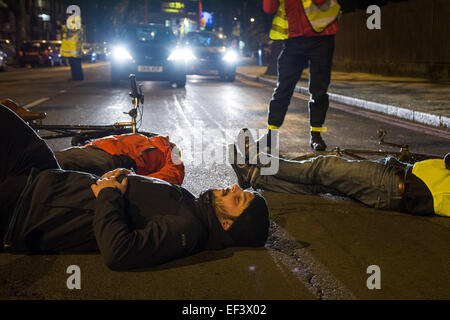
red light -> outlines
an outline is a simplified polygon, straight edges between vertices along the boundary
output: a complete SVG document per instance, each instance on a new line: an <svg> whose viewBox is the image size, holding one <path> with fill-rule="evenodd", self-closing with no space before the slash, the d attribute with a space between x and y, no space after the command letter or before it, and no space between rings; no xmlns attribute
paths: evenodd
<svg viewBox="0 0 450 320"><path fill-rule="evenodd" d="M21 49L19 52L19 56L23 56L23 51Z"/></svg>

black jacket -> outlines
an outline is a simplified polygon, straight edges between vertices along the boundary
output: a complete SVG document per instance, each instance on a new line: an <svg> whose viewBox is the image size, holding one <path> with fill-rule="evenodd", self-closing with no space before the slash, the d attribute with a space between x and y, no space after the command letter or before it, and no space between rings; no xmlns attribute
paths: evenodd
<svg viewBox="0 0 450 320"><path fill-rule="evenodd" d="M204 209L199 200L184 188L153 178L138 176L128 176L128 189L123 197L117 189L109 188L103 189L96 200L90 187L98 177L93 175L74 171L67 171L54 169L41 172L27 185L20 203L16 206L15 217L7 235L7 250L11 252L83 252L100 250L108 267L114 270L121 270L147 267L162 263L207 249L220 249L233 243L223 229L214 214Z"/></svg>

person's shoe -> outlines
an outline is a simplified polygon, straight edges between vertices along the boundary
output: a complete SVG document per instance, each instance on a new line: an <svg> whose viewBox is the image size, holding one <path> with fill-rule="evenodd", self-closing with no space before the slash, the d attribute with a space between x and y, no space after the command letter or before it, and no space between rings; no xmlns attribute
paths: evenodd
<svg viewBox="0 0 450 320"><path fill-rule="evenodd" d="M235 144L230 144L229 147L230 165L234 171L238 180L238 184L242 189L246 189L251 187L250 181L255 168L254 166L246 164L239 164L237 160L240 152L237 149Z"/></svg>
<svg viewBox="0 0 450 320"><path fill-rule="evenodd" d="M326 150L326 145L320 134L320 132L311 132L310 140L310 144L311 148L317 151L322 151Z"/></svg>
<svg viewBox="0 0 450 320"><path fill-rule="evenodd" d="M46 113L42 112L35 112L27 110L21 107L11 99L3 99L5 100L0 100L0 104L1 104L5 106L14 112L25 121L28 122L35 120L42 119L46 118Z"/></svg>

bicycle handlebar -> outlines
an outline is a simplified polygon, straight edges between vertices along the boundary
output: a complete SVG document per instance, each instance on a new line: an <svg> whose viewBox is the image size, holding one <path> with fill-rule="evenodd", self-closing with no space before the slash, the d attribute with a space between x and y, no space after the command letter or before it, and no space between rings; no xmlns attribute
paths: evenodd
<svg viewBox="0 0 450 320"><path fill-rule="evenodd" d="M130 95L134 98L136 97L137 98L139 93L138 92L136 81L135 75L134 74L130 74L129 78L130 78L131 87L131 91Z"/></svg>
<svg viewBox="0 0 450 320"><path fill-rule="evenodd" d="M136 78L134 74L130 74L129 76L130 80L131 88L130 96L134 99L135 97L142 105L144 102L144 96L142 93L141 85L138 86L136 82Z"/></svg>

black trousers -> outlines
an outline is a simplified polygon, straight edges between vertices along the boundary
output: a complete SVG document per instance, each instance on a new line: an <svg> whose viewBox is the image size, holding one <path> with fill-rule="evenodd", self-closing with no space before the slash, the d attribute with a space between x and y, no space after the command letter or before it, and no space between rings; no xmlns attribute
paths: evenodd
<svg viewBox="0 0 450 320"><path fill-rule="evenodd" d="M69 64L70 62L72 80L77 81L81 81L84 79L81 61L81 58L71 58L73 57L69 58Z"/></svg>
<svg viewBox="0 0 450 320"><path fill-rule="evenodd" d="M60 168L56 160L52 151L43 139L38 136L35 131L11 110L0 104L0 117L2 125L0 127L0 148L1 146L0 158L0 242L2 240L16 202L27 181L28 176L32 168L42 170Z"/></svg>
<svg viewBox="0 0 450 320"><path fill-rule="evenodd" d="M278 59L278 82L269 105L268 124L280 127L283 122L296 85L304 69L309 66L310 70L309 77L309 91L311 96L309 104L310 125L313 127L321 127L325 121L326 114L329 104L327 92L330 81L331 68L334 49L334 35L326 36L302 37L290 38L285 40L282 51Z"/></svg>

